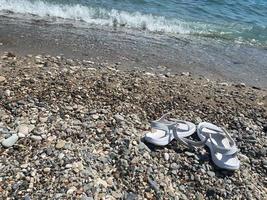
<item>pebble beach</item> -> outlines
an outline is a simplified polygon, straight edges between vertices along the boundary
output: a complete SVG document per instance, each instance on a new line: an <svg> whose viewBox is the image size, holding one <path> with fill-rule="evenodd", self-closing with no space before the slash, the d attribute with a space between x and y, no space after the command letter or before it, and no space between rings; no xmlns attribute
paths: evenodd
<svg viewBox="0 0 267 200"><path fill-rule="evenodd" d="M169 73L149 72L138 70L119 70L116 64L99 63L88 60L69 59L62 56L38 55L19 56L10 52L2 52L0 60L0 199L23 199L27 200L42 199L80 199L85 200L112 199L199 199L267 199L267 93L265 88L247 86L243 83L235 83L210 80L202 76L193 76L188 72L173 74ZM208 148L191 149L175 141L164 147L157 147L147 143L143 139L144 133L150 129L150 122L158 118L167 112L171 112L174 118L191 121L196 124L205 121L213 123L226 128L234 139L240 151L238 157L242 163L240 169L234 172L222 170L215 167L211 160ZM193 140L198 140L197 135L192 135Z"/></svg>

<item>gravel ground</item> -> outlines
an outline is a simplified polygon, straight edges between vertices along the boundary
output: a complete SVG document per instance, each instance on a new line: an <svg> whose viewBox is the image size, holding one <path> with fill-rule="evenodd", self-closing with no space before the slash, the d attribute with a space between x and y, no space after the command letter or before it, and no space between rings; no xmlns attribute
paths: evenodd
<svg viewBox="0 0 267 200"><path fill-rule="evenodd" d="M172 75L135 71L118 71L116 65L110 66L108 64L66 59L62 57L42 56L33 56L19 57L11 53L3 53L0 62L0 199L81 199L85 200L98 199L261 199L267 199L267 114L266 110L267 104L266 90L259 88L252 88L242 84L235 84L209 80L204 77L193 77L188 73ZM150 122L170 110L175 118L192 121L197 124L202 121L208 121L227 128L241 149L238 155L241 162L240 170L233 172L224 171L214 167L207 148L190 149L174 141L165 147L158 147L145 143L142 139L145 131L149 130Z"/></svg>

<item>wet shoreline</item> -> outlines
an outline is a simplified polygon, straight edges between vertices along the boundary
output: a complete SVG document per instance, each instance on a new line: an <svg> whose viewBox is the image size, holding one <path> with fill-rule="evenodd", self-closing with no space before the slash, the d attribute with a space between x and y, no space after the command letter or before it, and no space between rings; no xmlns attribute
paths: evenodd
<svg viewBox="0 0 267 200"><path fill-rule="evenodd" d="M90 25L82 22L75 22L63 20L65 23L56 23L37 18L19 18L13 14L9 16L0 16L0 52L11 51L23 56L29 54L36 55L40 54L59 55L61 54L68 58L90 60L104 65L108 63L122 69L136 69L155 72L177 74L175 73L189 72L194 75L207 77L207 78L238 83L242 82L248 85L265 88L267 87L267 49L244 46L236 44L217 43L215 40L205 38L205 40L180 37L147 32L139 30L132 30L121 28L113 29L109 27L102 27Z"/></svg>

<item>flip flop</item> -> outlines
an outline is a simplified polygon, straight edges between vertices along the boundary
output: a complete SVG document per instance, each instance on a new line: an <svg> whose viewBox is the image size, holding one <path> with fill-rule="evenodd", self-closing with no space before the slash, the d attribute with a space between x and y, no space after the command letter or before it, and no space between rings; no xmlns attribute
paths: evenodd
<svg viewBox="0 0 267 200"><path fill-rule="evenodd" d="M220 168L230 170L235 170L239 169L240 165L240 161L238 160L237 155L238 149L234 141L227 131L226 130L215 125L207 122L201 122L197 127L197 134L201 141L193 141L189 139L185 138L178 137L179 141L180 141L184 144L191 147L201 147L207 145L209 148L211 153L211 157L214 164Z"/></svg>
<svg viewBox="0 0 267 200"><path fill-rule="evenodd" d="M159 119L151 122L151 132L147 132L145 135L144 139L148 142L158 146L164 146L168 144L175 138L182 137L186 137L192 135L196 130L196 125L190 122L181 120L171 119L167 120L166 118L170 114L168 113L164 115Z"/></svg>
<svg viewBox="0 0 267 200"><path fill-rule="evenodd" d="M239 169L240 165L240 162L237 156L238 149L235 143L235 142L227 131L223 128L221 128L213 124L206 122L201 122L197 127L197 133L202 142L200 143L204 143L209 147L211 155L212 160L217 167L224 169L231 170L235 170Z"/></svg>

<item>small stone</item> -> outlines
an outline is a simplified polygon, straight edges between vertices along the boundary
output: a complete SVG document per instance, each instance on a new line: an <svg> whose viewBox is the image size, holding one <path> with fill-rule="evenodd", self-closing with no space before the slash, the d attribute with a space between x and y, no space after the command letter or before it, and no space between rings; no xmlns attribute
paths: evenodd
<svg viewBox="0 0 267 200"><path fill-rule="evenodd" d="M246 84L244 83L238 83L240 84L236 84L236 87L240 88L245 87L246 87Z"/></svg>
<svg viewBox="0 0 267 200"><path fill-rule="evenodd" d="M164 153L164 158L167 162L168 161L170 157L168 153Z"/></svg>
<svg viewBox="0 0 267 200"><path fill-rule="evenodd" d="M6 91L5 89L5 94L8 98L11 94L11 91L7 89Z"/></svg>
<svg viewBox="0 0 267 200"><path fill-rule="evenodd" d="M249 163L250 161L249 157L248 157L245 155L241 153L239 153L238 156L242 162L245 162Z"/></svg>
<svg viewBox="0 0 267 200"><path fill-rule="evenodd" d="M21 168L24 169L28 167L28 163L27 163L20 165Z"/></svg>
<svg viewBox="0 0 267 200"><path fill-rule="evenodd" d="M93 113L92 118L95 120L99 119L99 115L98 114L94 114Z"/></svg>
<svg viewBox="0 0 267 200"><path fill-rule="evenodd" d="M149 178L148 177L148 181L151 187L155 192L159 192L159 188L156 182Z"/></svg>
<svg viewBox="0 0 267 200"><path fill-rule="evenodd" d="M64 153L60 153L58 156L58 157L60 160L64 158L65 154L64 156Z"/></svg>
<svg viewBox="0 0 267 200"><path fill-rule="evenodd" d="M66 164L65 168L70 169L68 168L72 168L73 165L71 164Z"/></svg>
<svg viewBox="0 0 267 200"><path fill-rule="evenodd" d="M215 172L209 171L207 173L210 177L214 177L215 176Z"/></svg>
<svg viewBox="0 0 267 200"><path fill-rule="evenodd" d="M27 194L24 198L24 200L31 200L30 196Z"/></svg>
<svg viewBox="0 0 267 200"><path fill-rule="evenodd" d="M170 167L172 168L170 169L176 170L180 168L178 164L176 163L172 163Z"/></svg>
<svg viewBox="0 0 267 200"><path fill-rule="evenodd" d="M3 134L8 134L6 135L10 134L10 130L9 129L4 127L0 127L0 133Z"/></svg>
<svg viewBox="0 0 267 200"><path fill-rule="evenodd" d="M196 117L195 120L197 125L198 124L202 122L202 119L200 117Z"/></svg>
<svg viewBox="0 0 267 200"><path fill-rule="evenodd" d="M77 188L73 186L73 187L70 188L67 192L67 194L71 195L72 194L77 190Z"/></svg>
<svg viewBox="0 0 267 200"><path fill-rule="evenodd" d="M18 138L17 134L14 134L8 138L3 140L2 143L3 146L6 147L10 147L14 145L17 141L19 137Z"/></svg>
<svg viewBox="0 0 267 200"><path fill-rule="evenodd" d="M45 168L42 170L46 173L50 172L51 169L47 167L48 168Z"/></svg>
<svg viewBox="0 0 267 200"><path fill-rule="evenodd" d="M18 132L23 134L26 135L29 133L29 127L25 124L21 124L18 128Z"/></svg>
<svg viewBox="0 0 267 200"><path fill-rule="evenodd" d="M113 184L113 178L111 177L109 177L106 182L107 182L108 185L112 186Z"/></svg>
<svg viewBox="0 0 267 200"><path fill-rule="evenodd" d="M72 166L73 170L77 173L83 170L84 166L83 166L82 162L76 162L72 164Z"/></svg>
<svg viewBox="0 0 267 200"><path fill-rule="evenodd" d="M84 194L81 198L81 200L94 200L94 198L93 197L89 197L85 195Z"/></svg>
<svg viewBox="0 0 267 200"><path fill-rule="evenodd" d="M130 192L131 193L125 193L124 198L124 199L129 200L138 200L138 195L134 193Z"/></svg>
<svg viewBox="0 0 267 200"><path fill-rule="evenodd" d="M184 76L190 76L190 72L182 72L181 75Z"/></svg>
<svg viewBox="0 0 267 200"><path fill-rule="evenodd" d="M151 152L151 150L142 142L140 142L138 147L140 151L141 150L147 150L145 151Z"/></svg>
<svg viewBox="0 0 267 200"><path fill-rule="evenodd" d="M26 135L22 133L18 132L20 133L17 134L19 138L23 138L27 136Z"/></svg>
<svg viewBox="0 0 267 200"><path fill-rule="evenodd" d="M31 135L30 138L35 141L41 141L42 139L42 137L40 136L35 135Z"/></svg>
<svg viewBox="0 0 267 200"><path fill-rule="evenodd" d="M96 180L96 184L99 185L101 185L105 188L107 188L108 185L107 182L99 178Z"/></svg>
<svg viewBox="0 0 267 200"><path fill-rule="evenodd" d="M224 86L228 86L229 84L225 82L221 82L220 84L219 82L219 85Z"/></svg>
<svg viewBox="0 0 267 200"><path fill-rule="evenodd" d="M7 79L3 76L0 76L0 83L3 82L7 81L5 80Z"/></svg>
<svg viewBox="0 0 267 200"><path fill-rule="evenodd" d="M44 123L48 121L48 116L39 116L39 121L42 123Z"/></svg>
<svg viewBox="0 0 267 200"><path fill-rule="evenodd" d="M190 157L194 157L196 155L194 153L188 152L186 150L185 154Z"/></svg>
<svg viewBox="0 0 267 200"><path fill-rule="evenodd" d="M124 117L118 114L117 114L114 116L115 120L119 122L120 121L124 121Z"/></svg>
<svg viewBox="0 0 267 200"><path fill-rule="evenodd" d="M66 143L66 141L64 140L59 140L56 145L56 147L55 145L56 149L60 149L64 147Z"/></svg>

